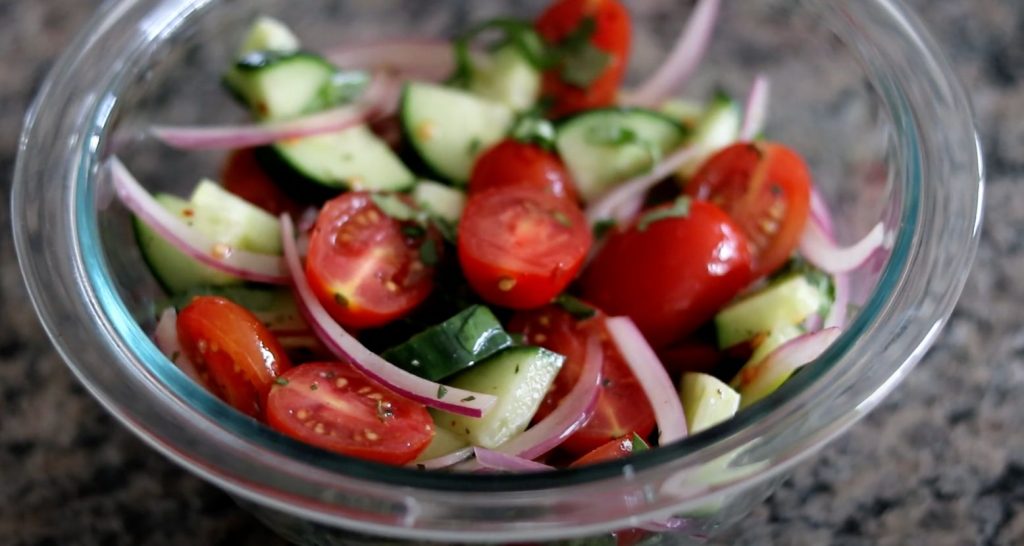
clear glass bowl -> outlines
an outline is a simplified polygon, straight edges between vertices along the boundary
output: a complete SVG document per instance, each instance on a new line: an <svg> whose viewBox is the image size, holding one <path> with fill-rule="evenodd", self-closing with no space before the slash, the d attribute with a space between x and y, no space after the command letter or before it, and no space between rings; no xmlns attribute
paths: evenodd
<svg viewBox="0 0 1024 546"><path fill-rule="evenodd" d="M107 4L54 68L30 114L21 144L12 204L17 251L34 303L54 343L83 384L130 429L169 458L232 493L288 538L310 544L363 544L394 541L458 543L542 542L581 537L608 537L611 531L639 526L676 525L651 535L650 543L670 544L705 537L743 516L766 496L785 471L863 416L903 378L932 343L952 309L972 262L979 232L983 184L978 146L967 99L929 38L904 7L892 0L758 0L727 2L709 59L686 93L700 97L719 86L742 95L757 71L768 73L775 83L768 134L804 152L837 217L839 238L851 242L882 218L892 235L891 252L852 276L858 311L844 334L824 355L774 394L724 425L630 459L576 470L526 476L456 476L387 467L331 454L291 441L228 408L192 383L159 353L148 337L160 292L135 248L127 212L114 202L99 165L115 150L151 189L187 191L201 175L215 175L222 153L174 153L144 137L152 122L203 123L244 119L218 84L244 28L257 13L271 13L291 23L314 51L342 42L382 36L445 36L471 22L499 14L532 15L544 1L303 0L127 0ZM634 80L655 67L690 10L690 2L649 0L631 3L636 18Z"/></svg>

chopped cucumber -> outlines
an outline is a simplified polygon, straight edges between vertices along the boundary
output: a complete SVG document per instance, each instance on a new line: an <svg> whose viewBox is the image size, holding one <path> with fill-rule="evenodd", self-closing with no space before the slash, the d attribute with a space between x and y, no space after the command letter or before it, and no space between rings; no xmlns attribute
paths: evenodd
<svg viewBox="0 0 1024 546"><path fill-rule="evenodd" d="M433 439L426 449L417 458L415 462L418 463L445 456L469 445L463 437L440 426L435 426L435 431Z"/></svg>
<svg viewBox="0 0 1024 546"><path fill-rule="evenodd" d="M234 245L249 251L264 254L281 254L282 248L279 221L273 216L262 209L227 191L214 182L203 179L193 192L190 201L195 213L197 224L204 224L203 229L209 233L215 233L220 241L232 241Z"/></svg>
<svg viewBox="0 0 1024 546"><path fill-rule="evenodd" d="M477 365L455 378L450 384L456 387L498 396L497 402L483 418L477 419L435 411L435 420L439 425L461 436L473 445L494 449L526 429L564 362L564 356L536 347L512 347Z"/></svg>
<svg viewBox="0 0 1024 546"><path fill-rule="evenodd" d="M799 336L803 333L799 327L792 325L785 325L771 331L755 350L751 357L731 382L731 386L739 391L741 398L740 408L744 408L754 403L775 391L788 379L791 374L773 374L768 370L762 369L765 359L773 352L787 342Z"/></svg>
<svg viewBox="0 0 1024 546"><path fill-rule="evenodd" d="M588 201L595 199L616 184L643 173L657 164L661 157L681 145L686 137L686 131L679 123L657 112L640 109L624 109L613 108L591 111L575 116L559 125L556 141L557 149L572 175L581 196Z"/></svg>
<svg viewBox="0 0 1024 546"><path fill-rule="evenodd" d="M365 126L357 126L347 130L277 143L272 148L271 171L276 170L278 165L283 164L309 181L330 188L375 191L399 191L407 189L415 183L415 176L402 162L390 147L376 136Z"/></svg>
<svg viewBox="0 0 1024 546"><path fill-rule="evenodd" d="M717 94L702 116L689 142L701 151L698 155L680 169L680 175L685 179L693 176L706 160L722 149L738 141L742 120L741 106L726 94Z"/></svg>
<svg viewBox="0 0 1024 546"><path fill-rule="evenodd" d="M512 338L506 333L501 324L487 307L475 304L442 323L428 328L404 343L386 351L381 355L385 359L421 377L434 381L444 379L473 366L513 344Z"/></svg>
<svg viewBox="0 0 1024 546"><path fill-rule="evenodd" d="M434 215L456 226L460 219L467 200L466 195L460 190L435 182L427 180L420 180L412 191L413 200L423 209Z"/></svg>
<svg viewBox="0 0 1024 546"><path fill-rule="evenodd" d="M666 102L659 106L658 111L663 114L675 120L689 130L695 130L703 117L705 112L705 106L699 102L695 101L679 99L674 99Z"/></svg>
<svg viewBox="0 0 1024 546"><path fill-rule="evenodd" d="M308 325L301 315L291 290L285 289L242 285L244 286L206 286L193 288L182 294L173 298L172 303L180 311L197 296L208 295L223 297L247 309L272 331L300 331L309 329Z"/></svg>
<svg viewBox="0 0 1024 546"><path fill-rule="evenodd" d="M764 288L730 305L718 313L715 317L719 346L726 349L760 334L767 334L785 326L794 326L802 322L822 307L825 296L802 276L794 276L776 281Z"/></svg>
<svg viewBox="0 0 1024 546"><path fill-rule="evenodd" d="M239 53L240 58L252 53L270 51L284 53L293 53L298 51L301 47L299 39L295 35L282 21L266 16L260 16L253 24L243 41Z"/></svg>
<svg viewBox="0 0 1024 546"><path fill-rule="evenodd" d="M505 105L517 112L523 112L531 109L538 100L541 90L541 74L522 53L521 49L511 43L497 50L489 59L476 63L469 86L470 91L482 97Z"/></svg>
<svg viewBox="0 0 1024 546"><path fill-rule="evenodd" d="M218 242L234 248L265 254L277 254L281 252L280 234L278 222L265 211L226 191L211 181L203 180L194 191L191 201L185 201L177 197L163 194L154 197L160 204L201 233ZM169 292L176 293L203 286L220 286L240 283L239 279L202 265L184 254L149 228L136 219L135 228L141 251L157 278Z"/></svg>
<svg viewBox="0 0 1024 546"><path fill-rule="evenodd" d="M693 434L712 427L733 417L738 410L740 402L740 395L727 385L715 377L706 374L696 373L684 373L681 380L680 393L689 432Z"/></svg>
<svg viewBox="0 0 1024 546"><path fill-rule="evenodd" d="M407 86L403 95L400 116L404 131L412 147L427 166L443 178L456 184L463 185L467 183L473 166L479 155L503 139L511 127L514 120L514 113L508 106L476 96L467 92L424 83L414 83Z"/></svg>
<svg viewBox="0 0 1024 546"><path fill-rule="evenodd" d="M148 226L136 218L133 222L137 239L143 256L157 279L169 293L179 293L195 287L208 285L219 286L241 283L237 278L201 264L184 254ZM175 196L157 193L154 197L158 203L177 217L202 230L207 237L216 235L205 230L205 225L196 221L193 206L188 202Z"/></svg>
<svg viewBox="0 0 1024 546"><path fill-rule="evenodd" d="M291 118L323 108L323 93L329 88L338 70L319 55L302 52L291 53L257 52L250 54L238 62L225 76L225 83L232 92L249 106L261 119L274 120Z"/></svg>

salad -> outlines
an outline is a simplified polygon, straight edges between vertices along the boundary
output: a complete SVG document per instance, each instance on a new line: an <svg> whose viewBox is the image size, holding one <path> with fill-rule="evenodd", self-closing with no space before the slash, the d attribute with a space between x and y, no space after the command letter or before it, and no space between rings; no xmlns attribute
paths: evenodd
<svg viewBox="0 0 1024 546"><path fill-rule="evenodd" d="M830 215L800 154L763 136L770 98L768 78L757 75L743 107L723 92L703 102L677 98L710 42L720 1L700 0L664 65L636 88L623 87L632 33L629 12L618 0L556 0L535 21L505 18L482 22L452 40L406 39L346 45L321 53L308 52L283 22L263 17L254 23L234 63L224 68L224 86L253 117L252 124L206 127L155 126L151 132L161 143L184 150L228 151L220 182L201 180L188 197L147 193L119 158L110 158L108 170L121 202L132 212L141 253L168 295L153 336L159 348L185 373L233 408L298 441L348 456L429 470L530 472L592 464L675 442L721 423L768 395L827 348L845 324L849 297L846 274L864 264L887 239L881 224L850 248L835 244Z"/></svg>

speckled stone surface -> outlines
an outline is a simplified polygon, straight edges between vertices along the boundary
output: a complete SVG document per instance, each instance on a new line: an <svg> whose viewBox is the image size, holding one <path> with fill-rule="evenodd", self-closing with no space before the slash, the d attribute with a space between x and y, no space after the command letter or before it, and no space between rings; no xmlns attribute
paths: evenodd
<svg viewBox="0 0 1024 546"><path fill-rule="evenodd" d="M1024 377L1024 246L1019 235L1024 225L1024 4L1016 0L913 0L973 94L989 165L988 214L978 261L956 313L935 348L891 398L848 433L801 466L768 502L720 540L722 544L761 545L1001 545L1024 544ZM30 308L15 263L11 239L0 236L0 454L0 544L225 544L274 545L282 543L222 493L174 466L122 429L84 392L49 345ZM21 116L51 62L99 2L95 0L1 0L0 5L0 49L5 60L0 76L0 176L5 204L0 209L0 225L9 226L7 198Z"/></svg>

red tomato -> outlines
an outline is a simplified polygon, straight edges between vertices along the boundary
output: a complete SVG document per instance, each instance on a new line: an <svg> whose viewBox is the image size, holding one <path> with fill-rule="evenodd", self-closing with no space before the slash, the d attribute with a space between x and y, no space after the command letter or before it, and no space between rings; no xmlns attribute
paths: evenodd
<svg viewBox="0 0 1024 546"><path fill-rule="evenodd" d="M548 43L558 45L577 31L585 20L590 19L594 21L594 31L590 39L592 45L610 55L610 59L603 73L586 88L576 87L562 79L560 65L544 74L543 95L553 100L551 115L558 117L585 110L609 106L614 104L625 74L630 50L631 32L631 23L628 11L618 0L558 0L541 15L536 24L537 30Z"/></svg>
<svg viewBox="0 0 1024 546"><path fill-rule="evenodd" d="M671 377L678 378L685 372L693 372L709 374L713 374L718 366L724 361L725 355L715 345L707 343L691 342L668 348L657 354Z"/></svg>
<svg viewBox="0 0 1024 546"><path fill-rule="evenodd" d="M630 455L634 452L633 434L629 434L623 438L615 439L591 451L571 464L570 468L585 466L620 459Z"/></svg>
<svg viewBox="0 0 1024 546"><path fill-rule="evenodd" d="M321 211L311 234L306 266L306 274L312 288L332 317L344 326L359 328L381 326L407 314L425 300L433 288L434 266L442 250L439 236L433 228L425 230L415 225L403 223L385 214L374 202L370 194L365 192L349 192L326 203Z"/></svg>
<svg viewBox="0 0 1024 546"><path fill-rule="evenodd" d="M747 237L753 257L753 269L755 277L766 275L778 269L789 259L799 242L809 215L810 204L811 176L808 168L800 156L788 148L778 144L745 143L734 145L718 153L705 163L687 186L687 194L718 205L732 217Z"/></svg>
<svg viewBox="0 0 1024 546"><path fill-rule="evenodd" d="M298 440L331 451L363 459L397 465L410 463L428 446L434 435L433 420L423 406L400 396L369 379L348 364L314 363L299 366L284 374L271 390L267 404L267 422L273 429Z"/></svg>
<svg viewBox="0 0 1024 546"><path fill-rule="evenodd" d="M553 385L538 410L534 420L542 419L552 412L578 381L586 354L587 339L596 330L601 337L604 354L601 388L594 413L584 426L565 441L559 448L576 456L587 453L614 439L636 432L645 438L655 427L654 411L645 400L644 391L604 331L603 316L579 323L564 310L556 306L549 306L541 309L517 314L509 324L510 331L523 333L527 343L544 347L565 356L566 360Z"/></svg>
<svg viewBox="0 0 1024 546"><path fill-rule="evenodd" d="M469 194L473 195L492 188L515 187L526 187L546 191L559 198L565 198L575 203L578 199L573 182L561 160L553 153L534 145L510 139L500 143L486 152L476 161L469 184Z"/></svg>
<svg viewBox="0 0 1024 546"><path fill-rule="evenodd" d="M195 366L201 378L213 393L240 411L254 417L262 417L267 396L275 379L290 368L291 364L279 342L260 320L246 309L224 298L211 296L199 296L187 305L179 314L176 325L182 349Z"/></svg>
<svg viewBox="0 0 1024 546"><path fill-rule="evenodd" d="M643 226L643 218L627 230L613 232L584 275L581 283L584 297L609 314L630 316L654 348L661 348L692 333L751 282L751 259L747 241L739 227L721 210L708 203L693 200L686 215L665 218ZM651 210L655 212L667 210L666 205Z"/></svg>
<svg viewBox="0 0 1024 546"><path fill-rule="evenodd" d="M461 219L458 236L458 252L463 271L471 287L484 299L493 304L516 309L527 309L539 307L549 302L571 282L580 269L592 243L591 231L583 214L574 204L541 191L520 187L492 189L471 197Z"/></svg>
<svg viewBox="0 0 1024 546"><path fill-rule="evenodd" d="M222 172L222 183L226 190L265 210L275 216L286 212L297 218L301 214L303 209L301 205L290 197L268 176L257 160L253 149L244 149L233 152L229 157Z"/></svg>

